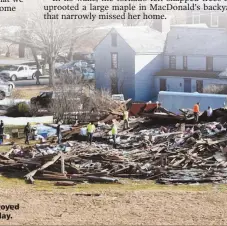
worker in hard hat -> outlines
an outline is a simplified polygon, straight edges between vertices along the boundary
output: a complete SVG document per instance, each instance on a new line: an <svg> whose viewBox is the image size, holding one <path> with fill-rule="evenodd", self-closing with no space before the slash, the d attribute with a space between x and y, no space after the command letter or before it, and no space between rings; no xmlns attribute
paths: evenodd
<svg viewBox="0 0 227 226"><path fill-rule="evenodd" d="M129 119L128 121L129 117L129 113L126 109L123 113L124 126L124 130L129 128Z"/></svg>
<svg viewBox="0 0 227 226"><path fill-rule="evenodd" d="M200 109L199 111L200 103L198 102L194 105L193 109L194 117L195 122L198 123L199 119L199 115Z"/></svg>
<svg viewBox="0 0 227 226"><path fill-rule="evenodd" d="M87 127L87 134L88 142L90 142L90 146L91 145L93 137L93 133L95 132L95 124L94 126L93 122L90 122Z"/></svg>
<svg viewBox="0 0 227 226"><path fill-rule="evenodd" d="M116 141L117 131L117 127L115 123L113 122L111 131L113 140L113 147L116 148Z"/></svg>

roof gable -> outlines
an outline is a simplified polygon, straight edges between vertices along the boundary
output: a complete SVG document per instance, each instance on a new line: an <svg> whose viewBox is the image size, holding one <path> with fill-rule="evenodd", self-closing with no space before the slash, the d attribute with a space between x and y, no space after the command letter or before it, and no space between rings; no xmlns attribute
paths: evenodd
<svg viewBox="0 0 227 226"><path fill-rule="evenodd" d="M158 53L163 52L166 36L158 31L157 31L146 26L131 26L129 27L125 27L113 28L110 32L116 31L125 41L135 52L140 54L145 53Z"/></svg>
<svg viewBox="0 0 227 226"><path fill-rule="evenodd" d="M166 35L160 32L150 28L147 26L131 26L127 27L123 26L122 27L118 27L112 28L109 32L99 43L94 49L98 48L96 47L100 45L101 45L103 40L109 35L114 32L117 32L119 36L123 39L136 54L158 53L163 53L166 37Z"/></svg>

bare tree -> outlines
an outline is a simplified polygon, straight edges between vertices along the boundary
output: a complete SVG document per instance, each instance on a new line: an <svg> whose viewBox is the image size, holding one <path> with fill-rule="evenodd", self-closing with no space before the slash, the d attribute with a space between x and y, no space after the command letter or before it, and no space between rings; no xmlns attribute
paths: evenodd
<svg viewBox="0 0 227 226"><path fill-rule="evenodd" d="M78 75L74 77L74 81L69 82L62 78L66 77L62 75L60 83L55 85L54 90L54 99L53 103L50 107L50 111L54 113L57 122L62 121L66 123L75 123L77 115L77 120L85 120L86 118L90 118L90 114L105 115L111 109L116 109L120 104L112 100L110 93L107 91L102 90L100 91L95 89L95 85L92 81L83 79L83 77Z"/></svg>

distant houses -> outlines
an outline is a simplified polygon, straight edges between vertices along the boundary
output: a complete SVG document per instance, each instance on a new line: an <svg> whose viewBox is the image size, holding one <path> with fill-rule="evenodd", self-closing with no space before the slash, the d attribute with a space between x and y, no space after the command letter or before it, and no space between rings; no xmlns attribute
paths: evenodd
<svg viewBox="0 0 227 226"><path fill-rule="evenodd" d="M114 93L123 93L126 98L131 98L135 100L150 100L153 95L155 95L154 80L154 75L163 68L163 53L166 36L160 32L148 27L121 27L112 29L97 46L95 49L96 81L96 87L99 89L106 89L110 90Z"/></svg>
<svg viewBox="0 0 227 226"><path fill-rule="evenodd" d="M203 88L211 84L227 84L227 80L223 76L220 78L219 74L227 68L227 34L225 29L218 28L194 27L173 27L167 36L164 54L164 68L156 74L155 83L156 91L169 91L192 92L203 92Z"/></svg>
<svg viewBox="0 0 227 226"><path fill-rule="evenodd" d="M209 28L205 25L176 25L171 27L170 31L166 34L147 27L124 27L112 29L97 46L94 51L96 66L96 87L99 89L107 89L115 93L123 93L126 98L131 98L136 101L147 101L158 95L158 92L163 90L185 92L203 92L203 88L211 84L227 84L227 80L223 73L227 67L227 34L225 29L219 28Z"/></svg>

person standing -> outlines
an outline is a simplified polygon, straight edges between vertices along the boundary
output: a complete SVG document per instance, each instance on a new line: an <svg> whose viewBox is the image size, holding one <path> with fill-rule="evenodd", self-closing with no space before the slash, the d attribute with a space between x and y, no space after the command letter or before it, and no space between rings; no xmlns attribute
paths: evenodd
<svg viewBox="0 0 227 226"><path fill-rule="evenodd" d="M4 134L4 125L3 120L1 120L0 129L0 138L3 144Z"/></svg>
<svg viewBox="0 0 227 226"><path fill-rule="evenodd" d="M193 109L194 117L195 122L198 123L199 119L199 109L200 103L198 102L194 105Z"/></svg>
<svg viewBox="0 0 227 226"><path fill-rule="evenodd" d="M207 116L210 117L211 117L213 113L213 111L211 107L209 106L208 105Z"/></svg>
<svg viewBox="0 0 227 226"><path fill-rule="evenodd" d="M113 141L113 148L116 148L116 141L117 131L117 127L115 123L113 123L112 126L112 130L111 130Z"/></svg>
<svg viewBox="0 0 227 226"><path fill-rule="evenodd" d="M91 122L90 122L87 127L87 130L88 142L90 142L90 146L91 145L93 137L93 133L95 132L95 125Z"/></svg>
<svg viewBox="0 0 227 226"><path fill-rule="evenodd" d="M128 111L124 111L123 114L124 126L124 130L129 128L129 120L128 122L129 116L129 112Z"/></svg>
<svg viewBox="0 0 227 226"><path fill-rule="evenodd" d="M36 81L36 85L40 85L40 80L39 80L41 75L42 75L39 69L39 67L38 67L36 72L35 73Z"/></svg>
<svg viewBox="0 0 227 226"><path fill-rule="evenodd" d="M60 123L59 123L56 130L56 134L58 139L57 142L59 145L61 142L62 136L61 132L61 128Z"/></svg>
<svg viewBox="0 0 227 226"><path fill-rule="evenodd" d="M27 124L24 128L25 140L25 144L28 144L29 146L29 138L31 130L30 124L28 122Z"/></svg>

